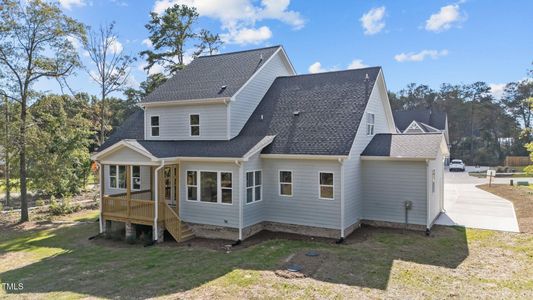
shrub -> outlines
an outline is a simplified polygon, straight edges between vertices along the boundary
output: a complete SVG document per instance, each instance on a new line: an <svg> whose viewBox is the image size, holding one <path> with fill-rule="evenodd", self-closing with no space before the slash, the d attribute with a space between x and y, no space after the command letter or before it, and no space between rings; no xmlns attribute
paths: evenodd
<svg viewBox="0 0 533 300"><path fill-rule="evenodd" d="M0 203L0 211L3 211L3 205L4 204Z"/></svg>
<svg viewBox="0 0 533 300"><path fill-rule="evenodd" d="M55 197L51 197L50 201L49 212L51 215L55 215L55 216L68 214L76 212L80 210L80 206L78 205L72 205L71 201L69 198L65 198L59 201L56 200Z"/></svg>
<svg viewBox="0 0 533 300"><path fill-rule="evenodd" d="M36 199L35 205L38 206L43 206L45 205L45 201L42 199L38 199L37 201Z"/></svg>

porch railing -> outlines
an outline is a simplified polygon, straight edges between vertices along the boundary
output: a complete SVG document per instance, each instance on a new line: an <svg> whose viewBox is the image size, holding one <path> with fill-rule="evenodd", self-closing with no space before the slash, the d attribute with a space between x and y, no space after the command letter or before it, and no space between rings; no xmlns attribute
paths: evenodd
<svg viewBox="0 0 533 300"><path fill-rule="evenodd" d="M128 201L127 196L120 194L116 195L106 195L103 197L102 210L104 216L136 220L147 222L153 222L154 218L154 200L138 199L132 199Z"/></svg>

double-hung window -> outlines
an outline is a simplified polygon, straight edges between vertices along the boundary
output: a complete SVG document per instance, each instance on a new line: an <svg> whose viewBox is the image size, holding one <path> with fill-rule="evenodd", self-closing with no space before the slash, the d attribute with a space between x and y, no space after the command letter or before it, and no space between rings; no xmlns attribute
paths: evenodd
<svg viewBox="0 0 533 300"><path fill-rule="evenodd" d="M140 190L141 188L141 181L140 170L140 166L133 166L131 167L132 173L131 171L132 176L131 180L132 184L132 190Z"/></svg>
<svg viewBox="0 0 533 300"><path fill-rule="evenodd" d="M199 171L191 170L186 172L186 176L187 200L192 201L196 201L214 203L232 204L232 172L204 171Z"/></svg>
<svg viewBox="0 0 533 300"><path fill-rule="evenodd" d="M119 188L123 189L126 188L126 166L118 165L110 165L109 168L110 188Z"/></svg>
<svg viewBox="0 0 533 300"><path fill-rule="evenodd" d="M152 137L156 137L160 135L160 123L159 116L151 116L150 119L151 131L151 135Z"/></svg>
<svg viewBox="0 0 533 300"><path fill-rule="evenodd" d="M334 177L333 173L327 172L320 172L319 175L319 198L322 199L326 199L330 200L334 199Z"/></svg>
<svg viewBox="0 0 533 300"><path fill-rule="evenodd" d="M280 171L279 174L279 191L281 196L289 196L289 197L293 195L293 184L292 171Z"/></svg>
<svg viewBox="0 0 533 300"><path fill-rule="evenodd" d="M198 114L192 114L189 116L190 126L190 135L193 136L200 136L200 115Z"/></svg>
<svg viewBox="0 0 533 300"><path fill-rule="evenodd" d="M374 135L375 116L373 113L372 113L367 113L367 135Z"/></svg>
<svg viewBox="0 0 533 300"><path fill-rule="evenodd" d="M187 200L197 201L198 200L198 196L197 191L198 193L197 171L187 171L187 183L186 181L187 187Z"/></svg>
<svg viewBox="0 0 533 300"><path fill-rule="evenodd" d="M251 171L246 173L246 203L252 203L258 201L260 201L262 197L261 192L262 194L262 172L260 171Z"/></svg>

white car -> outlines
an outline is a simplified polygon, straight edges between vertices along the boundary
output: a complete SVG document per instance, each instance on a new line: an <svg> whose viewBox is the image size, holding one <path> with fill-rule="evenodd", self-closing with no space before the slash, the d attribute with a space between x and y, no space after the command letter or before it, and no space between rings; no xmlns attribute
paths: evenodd
<svg viewBox="0 0 533 300"><path fill-rule="evenodd" d="M465 172L465 165L462 160L458 159L453 159L450 164L449 167L450 172L457 171Z"/></svg>

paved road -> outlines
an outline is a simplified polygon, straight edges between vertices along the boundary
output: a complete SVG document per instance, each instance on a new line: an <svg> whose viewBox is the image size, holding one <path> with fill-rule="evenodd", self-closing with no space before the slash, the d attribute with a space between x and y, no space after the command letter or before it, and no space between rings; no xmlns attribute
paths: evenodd
<svg viewBox="0 0 533 300"><path fill-rule="evenodd" d="M517 232L519 231L518 225L513 205L511 202L502 198L477 188L476 185L488 183L488 179L482 179L470 176L466 173L452 172L445 172L445 193L444 208L446 212L440 216L436 223L442 225L456 225L474 228L497 230ZM497 182L508 183L510 179L496 178Z"/></svg>

